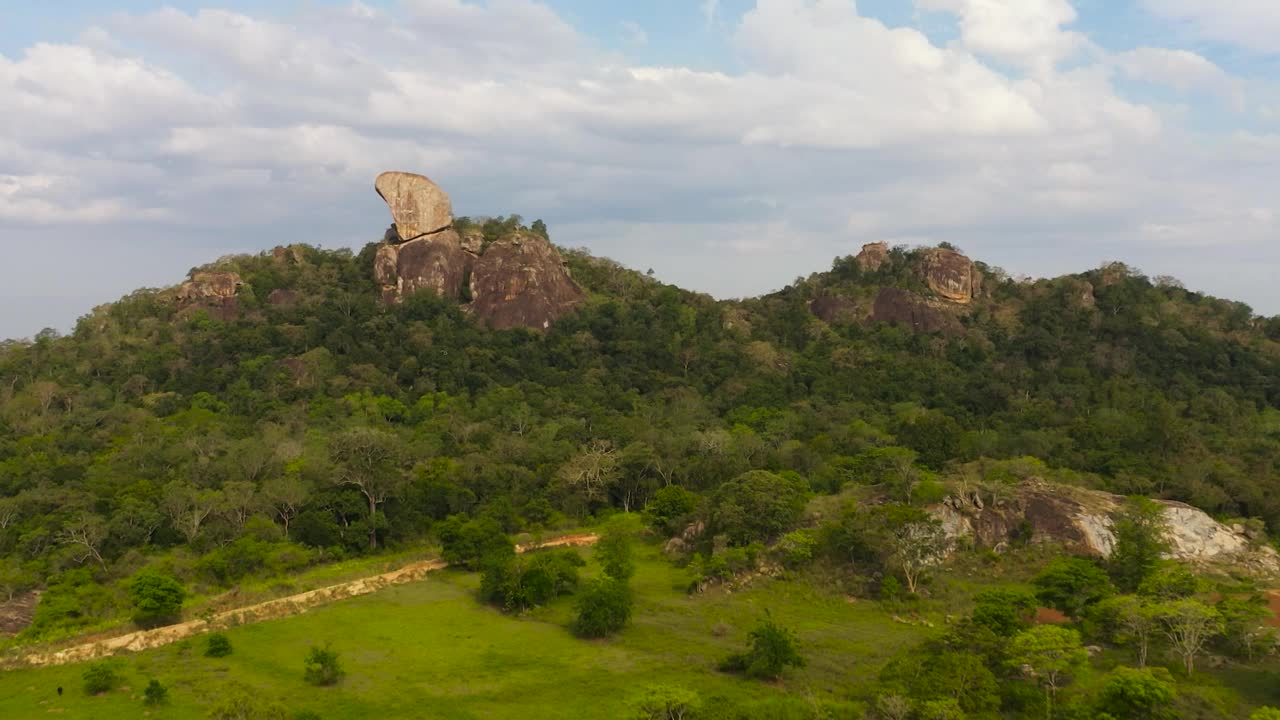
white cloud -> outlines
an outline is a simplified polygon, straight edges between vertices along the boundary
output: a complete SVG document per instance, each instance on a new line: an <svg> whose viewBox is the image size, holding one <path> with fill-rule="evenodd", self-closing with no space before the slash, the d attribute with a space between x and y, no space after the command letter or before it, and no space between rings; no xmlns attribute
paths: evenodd
<svg viewBox="0 0 1280 720"><path fill-rule="evenodd" d="M1209 39L1233 44L1262 53L1280 53L1280 4L1272 0L1142 0L1143 7L1154 15L1180 23L1199 35Z"/></svg>
<svg viewBox="0 0 1280 720"><path fill-rule="evenodd" d="M13 59L0 57L0 205L0 244L17 246L31 225L72 234L89 222L105 237L97 263L147 263L125 251L137 237L161 237L191 253L188 266L235 248L266 248L281 240L350 245L379 237L387 215L370 186L376 172L390 167L426 172L450 190L460 214L514 212L547 219L559 241L585 245L697 288L735 296L773 288L881 237L947 239L995 262L1021 262L1024 273L1073 270L1104 260L1214 243L1216 259L1265 246L1280 206L1267 190L1276 186L1280 147L1271 135L1194 136L1173 116L1125 97L1111 82L1116 75L1202 92L1234 81L1197 54L1149 48L1107 56L1069 28L1075 12L1062 0L922 0L920 5L960 17L961 39L942 47L914 28L894 27L860 14L852 0L759 0L731 30L742 64L735 72L631 64L579 33L544 6L527 0L414 0L392 8L318 5L288 19L268 20L220 10L119 15L76 45L35 45Z"/></svg>
<svg viewBox="0 0 1280 720"><path fill-rule="evenodd" d="M1086 44L1083 35L1062 29L1077 19L1075 8L1066 0L916 0L917 6L927 10L949 12L960 17L961 40L964 46L974 52L1028 68L1042 73L1050 70L1059 62Z"/></svg>
<svg viewBox="0 0 1280 720"><path fill-rule="evenodd" d="M1212 62L1200 55L1189 51L1158 48L1143 47L1118 53L1111 57L1111 62L1128 77L1138 81L1164 85L1184 92L1197 91L1213 93L1232 99L1238 108L1244 104L1244 87L1242 82L1234 78Z"/></svg>

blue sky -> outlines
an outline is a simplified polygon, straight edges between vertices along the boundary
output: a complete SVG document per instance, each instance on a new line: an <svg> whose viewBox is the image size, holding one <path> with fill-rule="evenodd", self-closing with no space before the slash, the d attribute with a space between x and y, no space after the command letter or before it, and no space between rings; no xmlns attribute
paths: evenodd
<svg viewBox="0 0 1280 720"><path fill-rule="evenodd" d="M1280 311L1277 185L1280 168L1280 3L1264 0L760 0L609 2L578 0L150 1L63 0L6 7L0 29L0 250L0 336L27 336L48 325L65 330L93 306L140 287L176 284L190 268L228 253L261 251L284 241L355 247L378 237L389 218L370 186L376 171L392 167L430 174L451 193L460 214L515 213L547 219L558 243L586 247L682 285L726 297L766 292L875 240L919 244L947 240L1018 277L1072 273L1115 258L1273 314Z"/></svg>

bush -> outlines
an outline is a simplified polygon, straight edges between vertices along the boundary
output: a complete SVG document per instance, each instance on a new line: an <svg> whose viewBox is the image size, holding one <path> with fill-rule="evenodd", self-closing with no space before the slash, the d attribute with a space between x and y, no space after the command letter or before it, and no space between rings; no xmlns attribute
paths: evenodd
<svg viewBox="0 0 1280 720"><path fill-rule="evenodd" d="M450 564L463 566L469 569L478 569L481 565L499 558L504 559L515 556L514 545L498 521L490 517L470 519L465 515L454 515L436 525L435 531L441 542L443 559Z"/></svg>
<svg viewBox="0 0 1280 720"><path fill-rule="evenodd" d="M107 662L100 662L89 665L82 673L85 694L96 695L108 692L118 684L120 679L113 665Z"/></svg>
<svg viewBox="0 0 1280 720"><path fill-rule="evenodd" d="M649 524L655 528L663 531L668 535L672 535L680 531L682 525L697 507L698 496L683 487L676 485L668 485L658 490L645 508L644 513Z"/></svg>
<svg viewBox="0 0 1280 720"><path fill-rule="evenodd" d="M806 530L796 530L783 536L773 549L773 554L785 568L794 570L808 565L812 560L817 541L811 532Z"/></svg>
<svg viewBox="0 0 1280 720"><path fill-rule="evenodd" d="M648 686L632 703L633 711L632 716L637 720L684 720L697 712L701 704L697 693L682 687L663 685Z"/></svg>
<svg viewBox="0 0 1280 720"><path fill-rule="evenodd" d="M186 590L176 578L148 569L139 573L129 582L128 591L134 609L133 620L141 625L148 626L170 622L176 619L186 598Z"/></svg>
<svg viewBox="0 0 1280 720"><path fill-rule="evenodd" d="M153 678L148 683L143 693L145 705L154 706L162 704L167 701L168 693L168 689L161 683L157 680Z"/></svg>
<svg viewBox="0 0 1280 720"><path fill-rule="evenodd" d="M631 591L625 581L609 578L595 580L579 597L576 605L577 616L572 625L573 632L580 637L595 638L605 637L622 629L630 619L633 601Z"/></svg>
<svg viewBox="0 0 1280 720"><path fill-rule="evenodd" d="M742 672L749 677L772 679L779 678L786 667L803 667L807 663L799 653L797 640L793 632L773 621L771 615L767 615L749 635L749 647L746 652L732 655L721 664L721 670L732 672Z"/></svg>
<svg viewBox="0 0 1280 720"><path fill-rule="evenodd" d="M339 661L338 653L333 651L327 643L323 648L315 646L310 649L304 663L304 680L310 684L317 686L330 686L336 684L344 674Z"/></svg>
<svg viewBox="0 0 1280 720"><path fill-rule="evenodd" d="M510 558L493 558L484 565L479 596L483 601L498 605L507 611L518 612L542 605L556 597L574 592L579 584L578 569L586 563L575 549L563 549Z"/></svg>
<svg viewBox="0 0 1280 720"><path fill-rule="evenodd" d="M605 574L613 579L625 581L631 578L635 571L634 553L630 537L622 531L617 529L612 529L602 534L595 546L594 553Z"/></svg>
<svg viewBox="0 0 1280 720"><path fill-rule="evenodd" d="M207 638L206 643L205 656L208 657L218 658L225 657L231 654L233 650L229 639L221 633L212 633Z"/></svg>
<svg viewBox="0 0 1280 720"><path fill-rule="evenodd" d="M793 473L781 475L754 469L725 483L717 490L712 515L712 525L715 532L726 534L733 545L745 545L778 537L801 519L809 493L808 482Z"/></svg>

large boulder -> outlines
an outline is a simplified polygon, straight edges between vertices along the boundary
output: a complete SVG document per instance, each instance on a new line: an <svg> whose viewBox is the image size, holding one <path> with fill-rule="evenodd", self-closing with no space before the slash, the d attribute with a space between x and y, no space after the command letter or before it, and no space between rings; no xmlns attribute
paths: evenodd
<svg viewBox="0 0 1280 720"><path fill-rule="evenodd" d="M952 250L941 248L934 248L925 252L921 261L920 274L930 289L942 298L955 303L969 303L977 294L981 286L981 275L971 260L965 256Z"/></svg>
<svg viewBox="0 0 1280 720"><path fill-rule="evenodd" d="M963 326L952 310L935 301L930 301L911 292L900 288L887 287L881 289L874 303L871 319L874 322L881 322L902 325L916 332L929 333L940 333L951 336L963 334Z"/></svg>
<svg viewBox="0 0 1280 720"><path fill-rule="evenodd" d="M861 252L854 258L861 269L868 272L875 272L884 264L889 260L889 247L887 243L880 242L866 244L863 246Z"/></svg>
<svg viewBox="0 0 1280 720"><path fill-rule="evenodd" d="M233 272L209 271L194 271L186 282L179 286L175 295L179 308L179 314L185 317L199 311L205 311L213 318L224 321L234 320L240 316L240 310L237 298L238 291L244 284L240 274Z"/></svg>
<svg viewBox="0 0 1280 720"><path fill-rule="evenodd" d="M450 229L436 234L396 245L386 244L379 247L374 264L375 278L382 287L384 299L394 302L410 294L423 290L431 290L441 297L460 301L464 283L474 260L470 254L464 251L457 233Z"/></svg>
<svg viewBox="0 0 1280 720"><path fill-rule="evenodd" d="M394 233L388 233L388 240L393 235L401 242L409 242L441 231L453 225L452 208L450 198L443 190L427 177L412 173L396 171L388 171L379 175L375 182L375 189L387 204L394 219Z"/></svg>
<svg viewBox="0 0 1280 720"><path fill-rule="evenodd" d="M560 254L546 238L531 232L521 231L504 237L489 245L475 263L471 273L470 288L472 301L467 310L496 329L522 327L544 329L582 300L583 292L571 277Z"/></svg>

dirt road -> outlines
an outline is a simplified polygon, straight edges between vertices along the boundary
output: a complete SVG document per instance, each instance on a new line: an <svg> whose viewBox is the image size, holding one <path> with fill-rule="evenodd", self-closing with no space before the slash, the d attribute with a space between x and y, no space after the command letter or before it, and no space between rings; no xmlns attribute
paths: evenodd
<svg viewBox="0 0 1280 720"><path fill-rule="evenodd" d="M56 665L92 660L125 652L136 652L163 646L204 632L300 614L310 609L345 599L375 592L390 586L421 580L430 572L448 567L441 559L414 563L391 572L359 579L217 614L206 620L201 619L149 630L141 631L45 653L33 653L16 660L15 665L37 666ZM533 546L517 546L518 554L537 549L570 546L588 546L596 543L597 535L587 533L560 537Z"/></svg>

